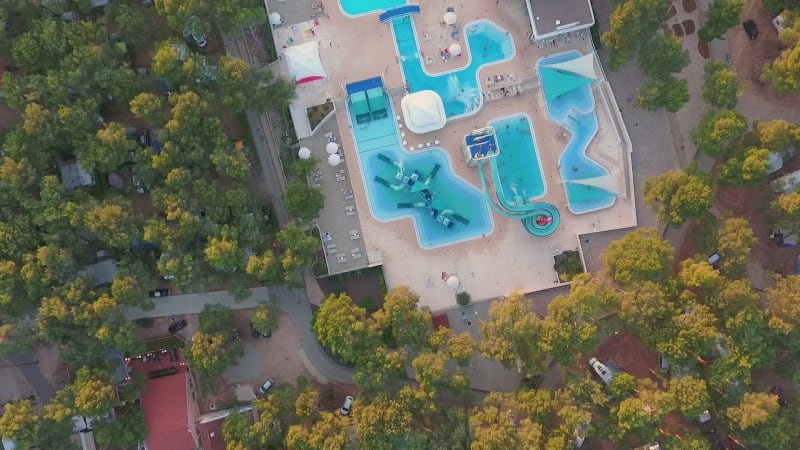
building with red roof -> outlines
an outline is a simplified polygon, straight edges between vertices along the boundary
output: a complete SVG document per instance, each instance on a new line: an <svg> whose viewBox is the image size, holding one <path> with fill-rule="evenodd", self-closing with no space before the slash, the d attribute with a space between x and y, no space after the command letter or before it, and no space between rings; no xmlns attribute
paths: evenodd
<svg viewBox="0 0 800 450"><path fill-rule="evenodd" d="M200 413L195 399L194 384L187 364L178 350L161 350L132 359L128 362L132 371L144 374L148 379L141 396L141 405L149 431L145 443L148 450L194 450L200 447L195 428L195 422Z"/></svg>

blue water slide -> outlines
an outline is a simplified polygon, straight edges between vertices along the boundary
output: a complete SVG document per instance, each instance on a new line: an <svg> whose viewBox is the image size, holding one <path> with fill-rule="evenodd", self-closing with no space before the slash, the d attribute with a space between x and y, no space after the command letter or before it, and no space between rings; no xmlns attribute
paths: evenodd
<svg viewBox="0 0 800 450"><path fill-rule="evenodd" d="M379 19L380 23L384 23L389 21L393 19L404 17L412 15L416 15L420 14L420 5L407 5L391 9L379 15Z"/></svg>

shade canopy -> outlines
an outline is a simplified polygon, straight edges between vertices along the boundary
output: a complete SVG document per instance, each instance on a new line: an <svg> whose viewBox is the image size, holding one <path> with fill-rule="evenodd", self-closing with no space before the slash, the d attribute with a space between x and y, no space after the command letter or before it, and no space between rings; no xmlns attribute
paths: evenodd
<svg viewBox="0 0 800 450"><path fill-rule="evenodd" d="M319 41L310 41L302 44L290 46L283 50L283 59L286 64L289 76L295 79L297 84L301 84L317 80L326 78L327 75L322 65L319 54Z"/></svg>
<svg viewBox="0 0 800 450"><path fill-rule="evenodd" d="M335 142L328 142L326 145L326 152L330 155L337 153L339 149L339 145Z"/></svg>
<svg viewBox="0 0 800 450"><path fill-rule="evenodd" d="M280 14L276 12L272 12L271 14L270 12L268 19L269 19L269 23L273 26L277 26L282 24L282 19Z"/></svg>
<svg viewBox="0 0 800 450"><path fill-rule="evenodd" d="M462 49L459 43L454 43L449 46L449 53L450 53L455 56L460 56L462 52Z"/></svg>
<svg viewBox="0 0 800 450"><path fill-rule="evenodd" d="M446 283L449 288L454 289L458 289L460 285L460 281L458 277L452 275L447 278Z"/></svg>
<svg viewBox="0 0 800 450"><path fill-rule="evenodd" d="M299 158L304 159L309 159L311 155L311 151L308 147L303 147L299 149L298 154Z"/></svg>
<svg viewBox="0 0 800 450"><path fill-rule="evenodd" d="M591 53L577 58L561 62L544 64L539 67L541 82L545 95L547 101L552 100L568 92L591 83L599 81L599 77L594 67L594 57Z"/></svg>
<svg viewBox="0 0 800 450"><path fill-rule="evenodd" d="M441 129L446 125L446 115L442 99L437 93L431 90L424 90L404 96L401 101L401 107L404 119L409 130L415 133L420 134Z"/></svg>
<svg viewBox="0 0 800 450"><path fill-rule="evenodd" d="M341 157L337 154L330 154L328 158L328 163L332 166L338 166L341 162Z"/></svg>
<svg viewBox="0 0 800 450"><path fill-rule="evenodd" d="M455 13L451 11L449 11L445 13L443 17L443 21L448 25L452 25L456 23L457 21L457 17Z"/></svg>

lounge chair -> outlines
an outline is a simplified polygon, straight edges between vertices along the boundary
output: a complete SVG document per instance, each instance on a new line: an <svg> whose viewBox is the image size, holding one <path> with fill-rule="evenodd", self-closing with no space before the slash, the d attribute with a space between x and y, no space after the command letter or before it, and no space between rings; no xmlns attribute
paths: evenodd
<svg viewBox="0 0 800 450"><path fill-rule="evenodd" d="M388 114L385 103L385 99L382 88L373 88L366 91L366 95L369 102L369 106L372 112L372 119L382 119L388 117Z"/></svg>
<svg viewBox="0 0 800 450"><path fill-rule="evenodd" d="M357 124L362 124L370 122L372 119L369 102L367 100L366 93L362 91L351 94L351 101L352 107L355 115Z"/></svg>

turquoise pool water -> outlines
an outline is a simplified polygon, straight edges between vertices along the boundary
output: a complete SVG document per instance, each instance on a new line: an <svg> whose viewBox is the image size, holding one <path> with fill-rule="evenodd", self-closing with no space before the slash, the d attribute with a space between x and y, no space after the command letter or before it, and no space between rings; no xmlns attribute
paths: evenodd
<svg viewBox="0 0 800 450"><path fill-rule="evenodd" d="M441 60L440 55L421 55L411 16L392 20L392 25L405 82L410 92L425 90L433 90L441 96L448 118L468 115L478 110L483 102L476 71L482 66L510 59L515 55L515 48L512 36L491 21L483 20L472 22L462 27L461 33L465 36L468 49L464 49L463 56L453 57L446 63ZM451 72L432 76L425 71L425 57L435 58L437 64L447 64L462 67ZM463 64L465 58L469 58L465 68ZM438 33L437 29L431 33Z"/></svg>
<svg viewBox="0 0 800 450"><path fill-rule="evenodd" d="M372 214L379 221L391 221L407 217L412 217L420 246L426 249L444 246L487 235L493 231L493 221L484 194L453 173L451 161L444 150L434 147L424 151L409 153L401 149L394 111L386 118L374 120L366 124L358 125L349 101L348 108L361 169ZM400 170L407 177L416 177L416 182L396 178ZM390 99L384 94L387 105L391 104Z"/></svg>
<svg viewBox="0 0 800 450"><path fill-rule="evenodd" d="M560 172L570 211L576 214L582 214L612 206L616 199L616 194L597 187L573 183L568 181L604 176L609 173L608 169L586 156L586 149L598 131L598 122L594 107L594 101L589 85L572 90L546 102L546 110L551 119L570 132L571 136L559 160ZM567 61L582 56L578 51L571 51L541 59L537 64L537 71L541 64ZM546 93L548 86L542 82L542 88Z"/></svg>
<svg viewBox="0 0 800 450"><path fill-rule="evenodd" d="M340 7L345 14L352 16L358 16L390 9L394 7L406 5L406 0L339 0Z"/></svg>
<svg viewBox="0 0 800 450"><path fill-rule="evenodd" d="M497 172L495 187L499 198L507 205L516 205L515 197L520 196L529 202L543 196L546 191L540 160L535 144L530 118L520 113L507 117L490 121L489 125L495 128L500 154L492 160L492 170Z"/></svg>

